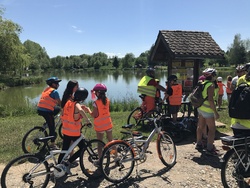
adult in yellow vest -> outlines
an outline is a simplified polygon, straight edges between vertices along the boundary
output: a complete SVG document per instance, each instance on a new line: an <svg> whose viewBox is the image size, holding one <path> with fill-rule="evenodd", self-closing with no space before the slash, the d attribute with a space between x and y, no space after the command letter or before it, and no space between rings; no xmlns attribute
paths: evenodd
<svg viewBox="0 0 250 188"><path fill-rule="evenodd" d="M250 136L250 119L242 119L232 118L231 121L231 127L233 131L234 135ZM244 66L247 73L239 78L237 82L237 86L242 83L248 83L246 84L250 85L250 62Z"/></svg>
<svg viewBox="0 0 250 188"><path fill-rule="evenodd" d="M94 128L96 132L97 139L102 140L103 140L104 134L105 132L109 142L113 140L112 131L113 126L112 121L110 114L110 100L106 97L107 88L104 84L100 83L97 83L92 90L92 97L93 101L96 97L97 99L94 101L93 106L93 111L89 111L89 112L94 119ZM100 157L102 153L102 149L100 145L98 148L98 153Z"/></svg>
<svg viewBox="0 0 250 188"><path fill-rule="evenodd" d="M199 114L199 117L197 131L197 141L196 146L195 148L200 151L204 149L206 149L206 152L207 155L218 156L218 153L214 145L213 146L214 141L216 128L215 125L215 119L218 119L219 117L214 100L215 89L214 82L216 79L216 70L212 68L208 68L203 71L203 75L205 76L205 79L203 83L204 84L206 83L202 93L203 97L206 98L202 106L197 109ZM205 147L202 142L202 136L204 128L207 124L208 128L208 135L206 148L205 148Z"/></svg>
<svg viewBox="0 0 250 188"><path fill-rule="evenodd" d="M166 92L166 89L158 83L157 82L155 79L155 71L153 68L149 68L146 70L146 74L148 74L142 78L139 83L138 86L137 92L145 96L144 99L144 104L146 107L146 112L148 112L151 110L155 109L155 102L156 90L158 89L162 91Z"/></svg>
<svg viewBox="0 0 250 188"><path fill-rule="evenodd" d="M53 149L58 149L58 148L55 144L56 135L55 130L55 125L54 116L58 114L60 112L61 108L59 107L61 104L61 102L59 94L57 90L59 86L59 82L61 82L61 80L56 77L51 77L46 80L48 87L43 91L37 106L38 107L37 110L38 114L42 116L45 120L48 126L49 130L49 135L54 137L55 138L51 139L51 143L50 148Z"/></svg>
<svg viewBox="0 0 250 188"><path fill-rule="evenodd" d="M82 121L83 117L88 125L90 122L89 118L86 116L85 111L89 111L90 109L89 108L85 106L80 104L80 102L82 102L86 99L88 95L88 91L84 88L78 88L74 94L73 98L67 100L66 104L65 104L61 115L62 125L62 132L64 136L62 150L68 150L71 144L79 138L81 134ZM83 140L78 144L79 150L72 155L69 159L68 162L70 162L64 165L67 167L66 173L71 174L70 170L69 170L72 163L79 157L81 152L85 145L84 141ZM65 154L60 154L58 159L58 163L62 163L61 162Z"/></svg>
<svg viewBox="0 0 250 188"><path fill-rule="evenodd" d="M182 85L177 83L177 76L175 75L170 75L168 78L167 82L167 86L166 90L167 90L165 97L164 98L165 101L165 98L168 99L169 109L170 114L172 115L173 121L174 122L178 121L177 120L177 114L179 111L182 101Z"/></svg>

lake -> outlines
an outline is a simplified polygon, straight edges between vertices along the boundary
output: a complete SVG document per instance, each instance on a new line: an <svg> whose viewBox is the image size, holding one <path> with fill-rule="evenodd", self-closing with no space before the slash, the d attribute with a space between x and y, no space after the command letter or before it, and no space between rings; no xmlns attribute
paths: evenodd
<svg viewBox="0 0 250 188"><path fill-rule="evenodd" d="M45 73L42 75L45 81L49 76L57 76L62 80L58 89L61 98L66 87L68 81L72 79L78 81L80 87L85 87L89 92L93 88L96 83L103 83L107 86L108 90L107 95L111 100L122 100L132 98L140 100L139 95L137 92L137 86L139 81L145 74L145 70L133 70L129 71L103 71L69 72L62 72L64 71L49 73ZM40 97L41 93L47 86L45 82L37 85L17 87L9 88L3 91L0 91L0 105L6 106L10 107L20 105L33 105L37 103ZM164 86L168 76L166 70L164 71L156 70L156 78L160 79L160 84ZM229 73L219 74L217 75L223 77L224 83L226 83L226 78ZM87 101L91 100L90 93ZM223 97L226 99L226 93ZM232 72L231 75L235 75Z"/></svg>

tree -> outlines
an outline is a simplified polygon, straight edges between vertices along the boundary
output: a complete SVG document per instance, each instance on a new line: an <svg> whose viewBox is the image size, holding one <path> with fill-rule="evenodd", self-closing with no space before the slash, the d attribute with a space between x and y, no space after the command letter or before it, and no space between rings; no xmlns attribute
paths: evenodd
<svg viewBox="0 0 250 188"><path fill-rule="evenodd" d="M125 68L132 68L134 65L134 61L135 59L134 54L130 53L127 53L123 59L122 63L122 67Z"/></svg>
<svg viewBox="0 0 250 188"><path fill-rule="evenodd" d="M235 67L239 64L245 64L246 62L246 49L245 49L243 41L241 40L241 36L240 34L236 34L234 38L233 44L231 46L228 51L229 51L228 54L228 58L229 62L231 65L235 65Z"/></svg>
<svg viewBox="0 0 250 188"><path fill-rule="evenodd" d="M113 62L113 67L115 67L117 69L119 66L119 62L117 56L115 56Z"/></svg>

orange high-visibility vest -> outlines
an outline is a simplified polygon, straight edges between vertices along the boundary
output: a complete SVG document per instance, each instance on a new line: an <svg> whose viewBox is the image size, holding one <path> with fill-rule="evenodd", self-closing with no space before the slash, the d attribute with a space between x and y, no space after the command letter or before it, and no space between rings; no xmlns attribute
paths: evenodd
<svg viewBox="0 0 250 188"><path fill-rule="evenodd" d="M173 93L170 97L169 95L169 101L170 105L181 105L182 99L182 86L179 84L175 85L172 85L171 87L173 91Z"/></svg>
<svg viewBox="0 0 250 188"><path fill-rule="evenodd" d="M82 126L81 122L81 118L80 118L77 120L74 119L74 114L76 102L74 102L70 100L68 100L63 109L63 111L61 116L62 124L63 124L62 128L62 132L64 135L71 136L80 136L81 132L81 126Z"/></svg>
<svg viewBox="0 0 250 188"><path fill-rule="evenodd" d="M47 87L42 93L41 97L37 106L41 108L43 108L53 111L55 106L56 106L57 102L56 100L51 97L50 96L50 95L55 89L51 87Z"/></svg>
<svg viewBox="0 0 250 188"><path fill-rule="evenodd" d="M110 116L109 107L110 102L107 98L107 102L106 105L103 105L102 101L99 99L95 101L96 106L97 106L99 116L94 119L94 127L95 131L99 132L108 130L112 128L112 121Z"/></svg>
<svg viewBox="0 0 250 188"><path fill-rule="evenodd" d="M219 89L219 95L223 95L224 93L223 85L225 85L221 82L217 82Z"/></svg>
<svg viewBox="0 0 250 188"><path fill-rule="evenodd" d="M231 81L227 81L226 93L229 94L233 93L232 92L231 88L230 90L232 82Z"/></svg>

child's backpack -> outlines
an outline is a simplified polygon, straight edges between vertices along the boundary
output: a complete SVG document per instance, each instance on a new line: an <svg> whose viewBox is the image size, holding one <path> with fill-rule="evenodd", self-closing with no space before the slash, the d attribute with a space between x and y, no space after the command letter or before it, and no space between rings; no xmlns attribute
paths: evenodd
<svg viewBox="0 0 250 188"><path fill-rule="evenodd" d="M208 97L204 98L203 97L202 92L204 89L206 84L211 82L206 82L203 84L202 82L198 82L197 84L190 95L189 96L188 98L192 105L196 108L200 107L204 102L207 98Z"/></svg>
<svg viewBox="0 0 250 188"><path fill-rule="evenodd" d="M234 89L232 93L231 98L229 102L229 116L233 118L244 119L250 119L250 86L246 83L242 83Z"/></svg>

